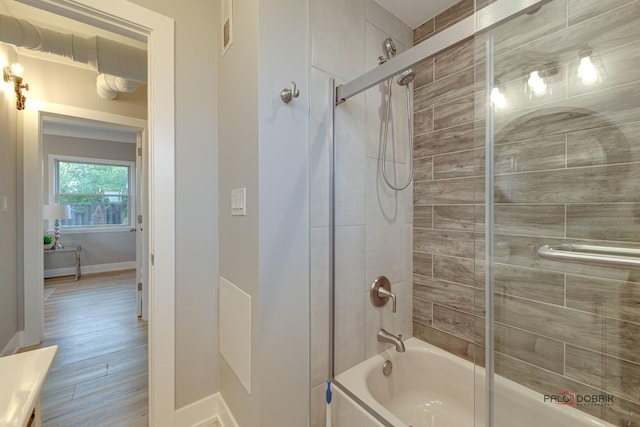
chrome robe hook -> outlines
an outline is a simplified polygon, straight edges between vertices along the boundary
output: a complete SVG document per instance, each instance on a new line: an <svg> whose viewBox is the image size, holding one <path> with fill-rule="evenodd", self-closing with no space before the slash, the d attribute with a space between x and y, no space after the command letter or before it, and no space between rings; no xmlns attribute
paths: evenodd
<svg viewBox="0 0 640 427"><path fill-rule="evenodd" d="M281 98L283 102L287 104L290 103L293 98L297 98L298 97L300 93L295 82L291 82L291 89L285 88L280 92Z"/></svg>

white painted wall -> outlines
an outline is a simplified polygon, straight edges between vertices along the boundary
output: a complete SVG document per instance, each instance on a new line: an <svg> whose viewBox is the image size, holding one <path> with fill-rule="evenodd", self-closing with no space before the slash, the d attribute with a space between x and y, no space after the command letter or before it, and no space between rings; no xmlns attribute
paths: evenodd
<svg viewBox="0 0 640 427"><path fill-rule="evenodd" d="M309 72L309 0L260 0L259 9L259 208L260 334L260 426L306 426L309 420L309 197L309 109L310 95ZM280 98L281 88L290 87L290 81L296 81L301 95L285 105Z"/></svg>
<svg viewBox="0 0 640 427"><path fill-rule="evenodd" d="M119 94L116 100L107 100L99 97L96 92L96 79L97 73L94 71L70 66L63 64L21 55L18 60L24 67L24 78L30 87L26 98L34 100L38 99L57 104L70 105L87 109L112 113L135 118L147 119L147 85L141 84L136 92Z"/></svg>
<svg viewBox="0 0 640 427"><path fill-rule="evenodd" d="M225 361L221 360L221 392L240 426L308 425L308 357L309 277L308 239L309 200L308 191L308 109L309 95L308 72L308 1L286 0L257 0L244 2L234 2L233 25L234 42L226 54L220 57L219 91L220 185L220 263L221 275L252 296L252 379L251 394L246 392ZM230 190L247 187L247 217L230 216ZM295 80L301 92L301 96L285 106L279 95L282 88L288 87Z"/></svg>
<svg viewBox="0 0 640 427"><path fill-rule="evenodd" d="M180 408L217 392L219 388L218 371L217 286L218 278L218 189L217 104L217 61L214 47L217 42L217 1L205 2L194 0L132 0L137 4L175 20L175 45L176 159L176 364L175 368L176 388L175 408Z"/></svg>
<svg viewBox="0 0 640 427"><path fill-rule="evenodd" d="M223 57L220 45L214 46L219 62L218 87L219 123L219 168L220 190L219 206L220 236L220 275L251 296L251 345L251 376L252 394L247 393L225 360L220 358L220 391L240 426L259 426L259 401L261 392L260 365L260 346L259 247L258 223L261 208L258 204L259 181L258 74L258 4L259 0L248 0L243 2L233 1L233 43ZM247 216L231 216L230 190L246 187Z"/></svg>
<svg viewBox="0 0 640 427"><path fill-rule="evenodd" d="M17 180L17 130L16 126L17 114L15 107L15 96L10 85L1 80L0 99L0 161L0 237L2 241L0 248L0 353L14 337L19 329L19 313L18 309L19 297L19 280L17 268L17 217L18 213ZM16 55L12 48L0 44L0 67L16 61ZM7 197L7 212L2 211L2 197Z"/></svg>

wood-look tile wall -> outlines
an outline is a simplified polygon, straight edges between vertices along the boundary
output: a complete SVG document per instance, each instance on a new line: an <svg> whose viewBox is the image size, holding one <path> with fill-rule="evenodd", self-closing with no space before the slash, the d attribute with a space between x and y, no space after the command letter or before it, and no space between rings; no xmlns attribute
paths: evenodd
<svg viewBox="0 0 640 427"><path fill-rule="evenodd" d="M544 394L555 394L567 389L579 394L612 394L613 406L583 406L578 408L618 426L640 425L640 272L542 260L535 252L540 245L566 242L636 248L640 243L640 9L639 0L552 0L534 14L520 16L494 30L496 77L501 90L507 95L509 106L495 115L495 340L497 373ZM485 87L484 36L462 42L430 58L417 68L414 86L415 134L413 335L483 366L484 362L484 147ZM473 1L464 0L414 30L414 44L473 14ZM584 86L576 76L578 52L588 46L602 59L607 79L592 86ZM541 98L524 94L524 74L555 60L557 73L547 82L554 91Z"/></svg>

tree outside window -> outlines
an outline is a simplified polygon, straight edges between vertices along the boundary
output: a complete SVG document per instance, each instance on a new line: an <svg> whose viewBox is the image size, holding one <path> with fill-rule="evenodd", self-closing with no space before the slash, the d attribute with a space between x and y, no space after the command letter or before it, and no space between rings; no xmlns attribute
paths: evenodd
<svg viewBox="0 0 640 427"><path fill-rule="evenodd" d="M71 205L71 219L61 221L62 227L97 227L101 226L130 225L130 190L133 173L133 167L128 164L108 164L96 162L58 160L56 162L56 188L55 195L57 203Z"/></svg>

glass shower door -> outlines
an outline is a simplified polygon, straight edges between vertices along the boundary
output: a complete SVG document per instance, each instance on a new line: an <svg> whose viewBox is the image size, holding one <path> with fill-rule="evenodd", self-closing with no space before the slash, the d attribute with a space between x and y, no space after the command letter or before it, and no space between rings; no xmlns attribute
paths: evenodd
<svg viewBox="0 0 640 427"><path fill-rule="evenodd" d="M603 0L599 1L552 0L476 36L476 167L484 171L486 186L476 189L476 285L485 291L476 297L476 308L486 314L476 329L478 345L488 348L486 357L475 358L479 373L494 370L496 375L482 380L492 391L476 390L477 402L484 402L489 395L489 405L482 404L477 418L484 418L484 408L491 408L494 426L564 426L601 425L632 426L640 422L640 129L640 1Z"/></svg>

